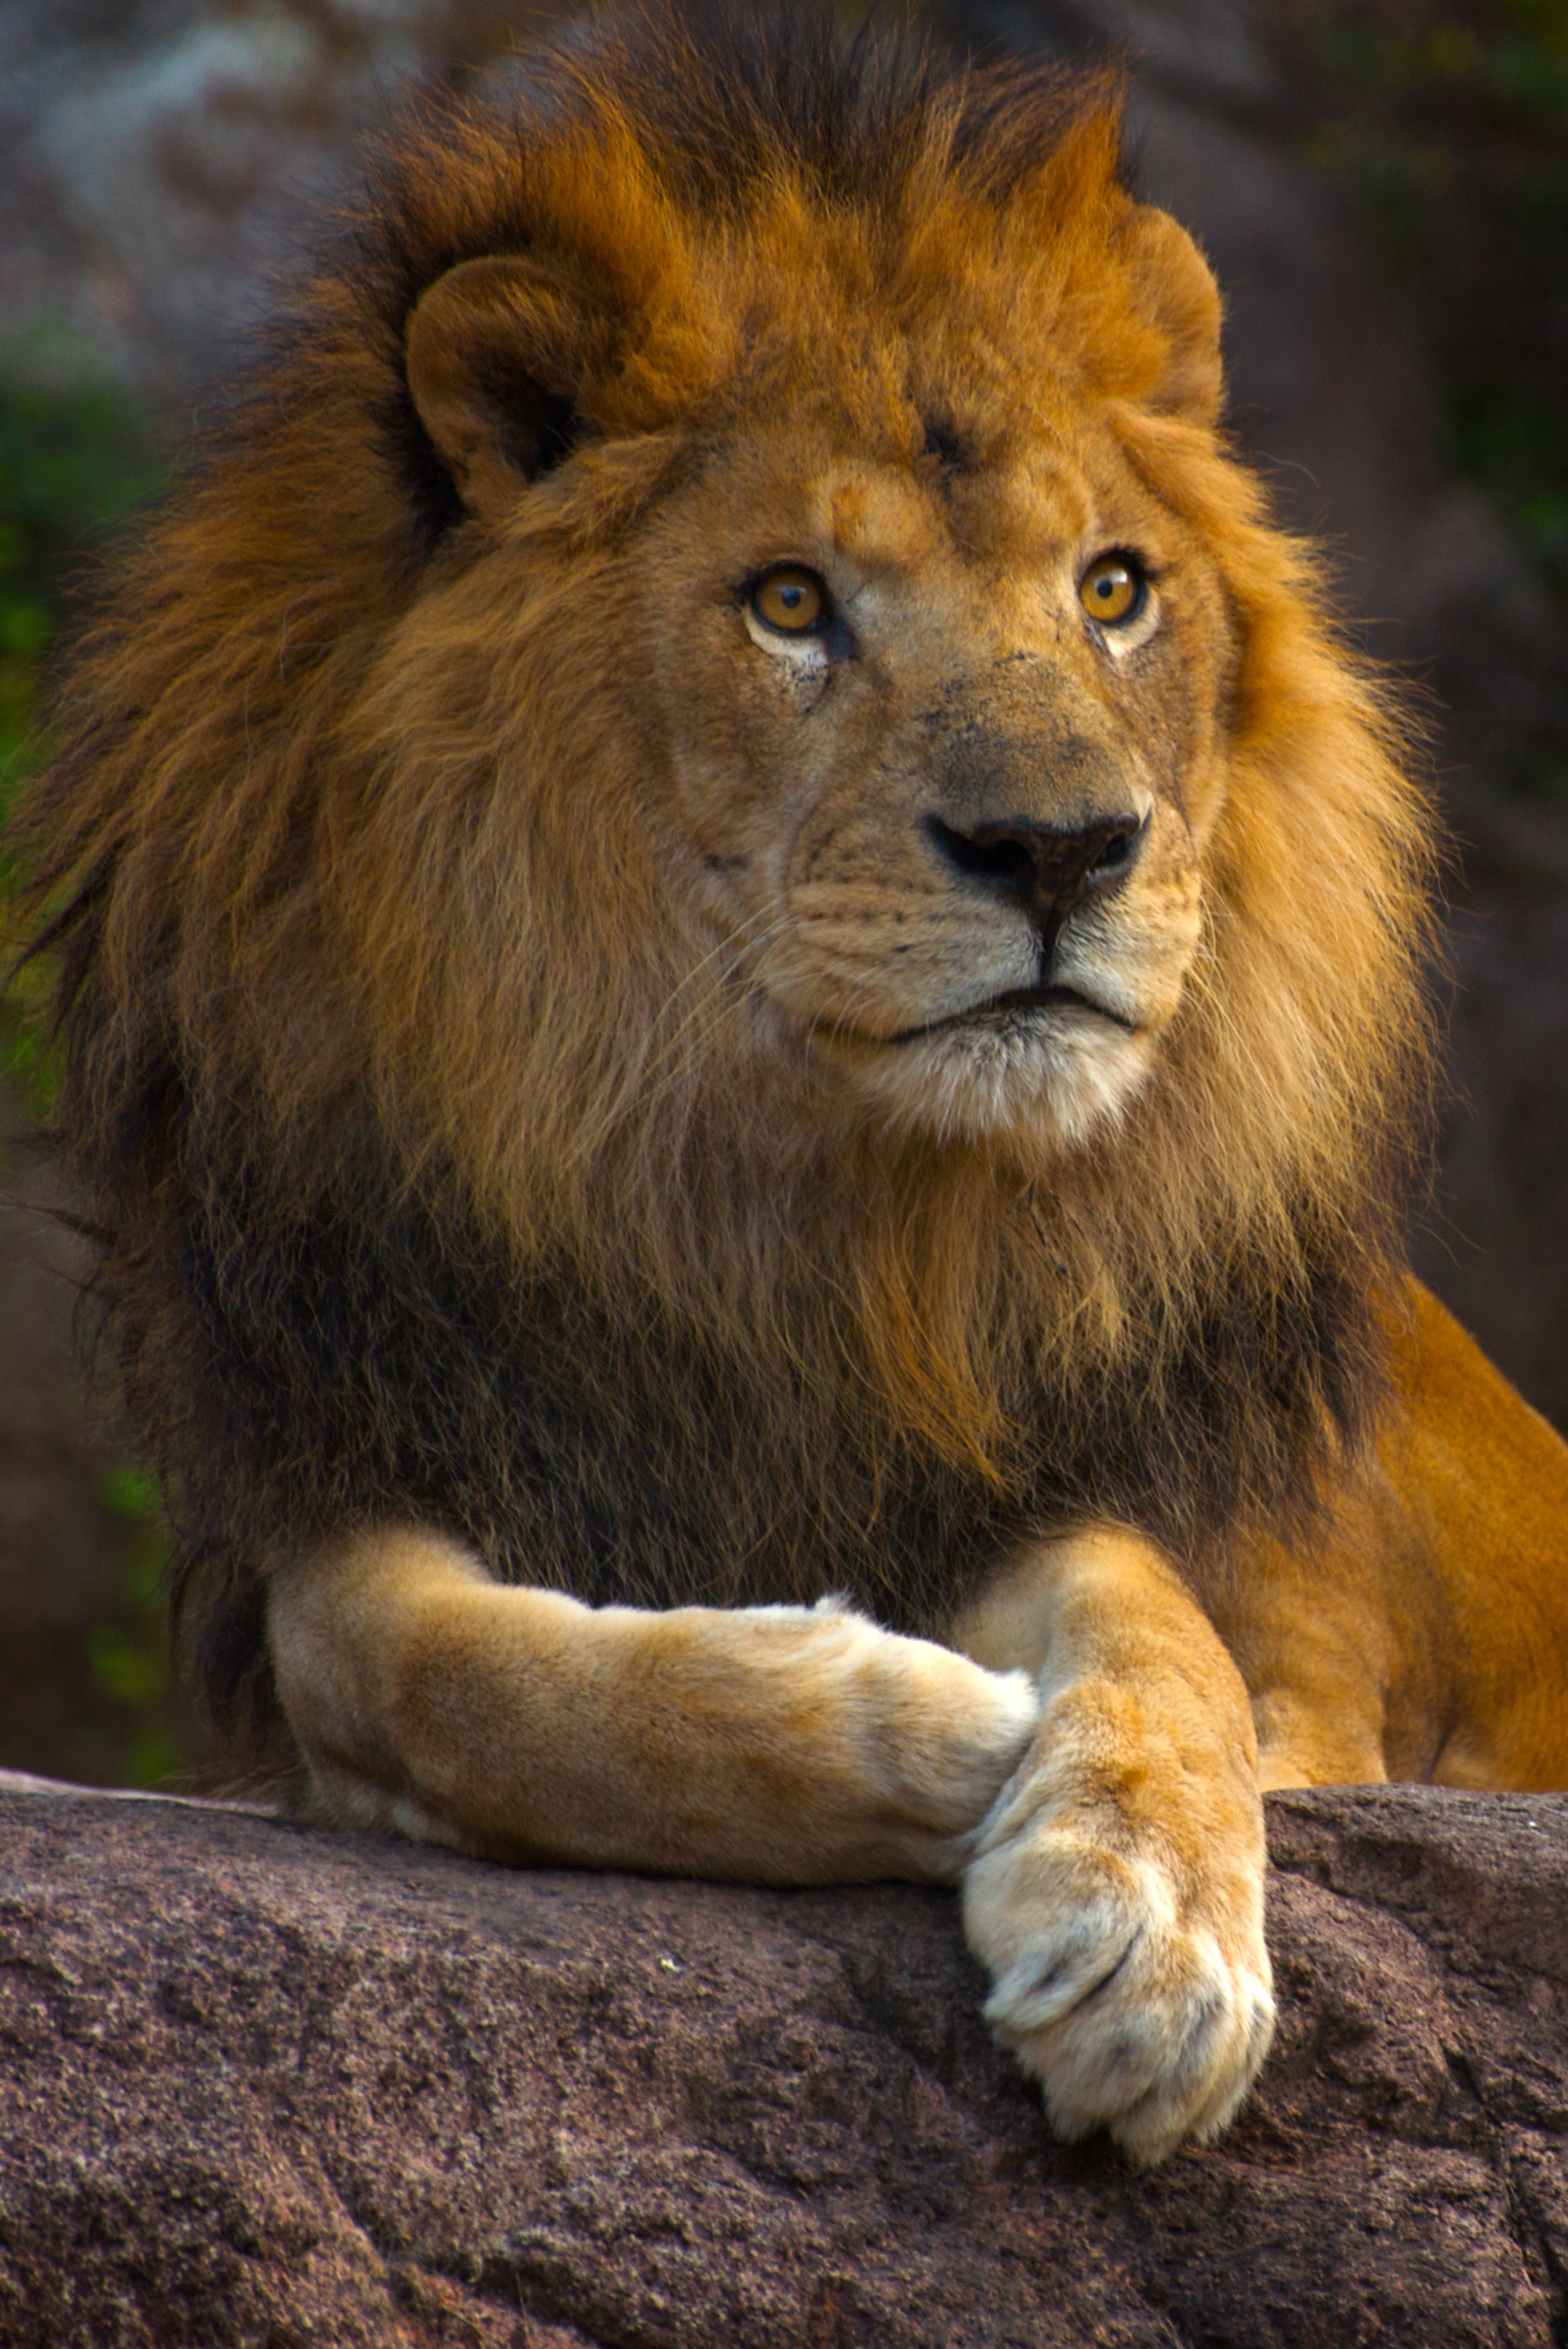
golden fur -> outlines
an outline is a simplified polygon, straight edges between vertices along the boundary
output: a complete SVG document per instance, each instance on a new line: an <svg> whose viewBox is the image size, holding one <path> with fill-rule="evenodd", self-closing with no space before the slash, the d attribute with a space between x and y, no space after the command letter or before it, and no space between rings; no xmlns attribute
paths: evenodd
<svg viewBox="0 0 1568 2349"><path fill-rule="evenodd" d="M273 1691L330 1814L495 1853L810 1879L891 1871L965 1880L968 1930L999 1984L990 2011L1069 2133L1106 2121L1143 2158L1223 2124L1268 2042L1256 1749L1242 1678L1191 1594L1221 1623L1268 1723L1286 1718L1267 1594L1307 1591L1320 1554L1357 1605L1345 1535L1409 1394L1398 1213L1424 1126L1428 827L1383 697L1335 638L1315 557L1278 530L1220 426L1219 298L1191 242L1124 188L1114 92L833 44L809 10L754 24L696 9L630 21L531 63L516 113L474 110L408 137L222 446L150 535L68 688L73 737L31 817L75 1028L65 1133L97 1197L129 1391L174 1496L212 1686ZM1119 823L1126 873L1093 869L1044 948L1018 905L1022 861ZM790 643L758 618L754 583L784 563L826 582L832 629ZM1085 564L1134 549L1149 585L1121 636L1084 620ZM978 1661L805 1603L829 1588ZM1274 1767L1315 1775L1296 1710Z"/></svg>

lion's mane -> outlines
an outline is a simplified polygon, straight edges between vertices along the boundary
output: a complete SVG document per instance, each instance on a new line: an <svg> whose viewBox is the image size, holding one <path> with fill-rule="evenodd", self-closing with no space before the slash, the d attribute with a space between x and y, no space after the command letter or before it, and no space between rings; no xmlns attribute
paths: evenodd
<svg viewBox="0 0 1568 2349"><path fill-rule="evenodd" d="M269 1561L335 1524L409 1516L467 1536L501 1573L655 1604L851 1593L895 1626L938 1625L1007 1535L1096 1513L1156 1532L1199 1580L1222 1571L1239 1526L1288 1526L1371 1413L1425 1092L1426 828L1379 692L1335 639L1313 558L1279 531L1219 432L1139 403L1150 351L1106 246L1119 183L1114 94L1015 69L964 73L878 36L842 51L808 9L788 22L692 10L622 19L524 62L513 97L407 129L381 159L365 213L311 282L290 335L123 572L63 691L66 747L35 795L28 832L71 1040L60 1130L104 1237L100 1285L141 1438L164 1475L181 1537L180 1578L216 1702L267 1683L260 1610ZM714 288L766 270L784 301L793 264L779 214L861 216L870 254L892 221L933 292L981 245L1006 247L1009 188L1057 154L1058 320L1155 492L1204 531L1242 639L1224 812L1207 859L1207 931L1182 1008L1132 1112L1070 1155L861 1131L808 1089L771 1105L728 1070L717 987L660 903L657 861L631 789L644 719L595 628L596 599L637 516L746 391L747 337ZM492 660L520 660L513 616L463 607L461 511L408 402L402 334L420 291L467 256L567 249L645 314L642 341L592 388L593 437L540 499L539 530L560 554L551 664L530 672L523 719L488 692ZM431 580L459 584L439 712L410 706L400 652ZM802 274L797 331L819 331ZM569 405L543 419L567 446Z"/></svg>

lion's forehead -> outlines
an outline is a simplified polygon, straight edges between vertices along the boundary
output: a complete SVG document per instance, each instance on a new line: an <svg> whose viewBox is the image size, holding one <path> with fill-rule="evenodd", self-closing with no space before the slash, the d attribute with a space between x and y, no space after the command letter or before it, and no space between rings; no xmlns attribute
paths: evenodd
<svg viewBox="0 0 1568 2349"><path fill-rule="evenodd" d="M676 201L665 205L659 236L623 267L624 295L640 322L635 351L616 354L614 383L603 388L621 423L655 429L724 406L834 409L866 445L887 458L917 450L928 425L954 426L969 451L984 457L1012 447L1020 419L1048 417L1057 429L1073 429L1126 368L1137 336L1131 295L1114 256L1110 217L1097 221L1090 241L1100 248L1086 283L1063 284L1069 264L1081 276L1084 257L1068 222L1053 223L1027 205L1012 213L955 184L901 222L851 204L824 202L799 185L721 221Z"/></svg>
<svg viewBox="0 0 1568 2349"><path fill-rule="evenodd" d="M951 181L940 196L892 221L881 210L824 201L798 185L791 201L758 205L717 225L706 213L677 208L672 217L676 260L667 246L646 289L649 316L682 336L698 320L711 335L718 323L736 328L746 350L820 352L828 346L854 354L867 380L892 351L911 351L937 370L961 366L977 388L1014 392L1020 370L1046 367L1071 379L1106 331L1105 305L1064 297L1064 271L1077 256L1073 223L1052 224L1026 205L1013 213ZM1099 243L1108 243L1109 216L1099 222Z"/></svg>
<svg viewBox="0 0 1568 2349"><path fill-rule="evenodd" d="M693 565L704 565L719 543L739 565L813 552L841 560L871 592L881 580L918 576L928 594L940 594L942 568L995 596L1027 592L1037 574L1073 566L1103 545L1136 544L1157 564L1206 560L1202 538L1148 489L1119 447L1109 419L1091 402L1038 398L1032 410L1016 409L998 429L979 429L962 382L942 391L915 382L887 397L882 417L869 421L825 392L812 403L755 400L710 438L702 467L673 502L672 535L684 532Z"/></svg>

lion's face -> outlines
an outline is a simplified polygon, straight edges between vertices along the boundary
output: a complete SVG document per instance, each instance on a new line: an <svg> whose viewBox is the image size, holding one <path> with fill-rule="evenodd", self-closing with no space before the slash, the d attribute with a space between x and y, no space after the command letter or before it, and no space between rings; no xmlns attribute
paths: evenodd
<svg viewBox="0 0 1568 2349"><path fill-rule="evenodd" d="M1022 405L1005 442L988 445L946 391L891 416L872 447L784 418L758 419L660 510L638 551L656 619L638 650L669 747L675 811L708 913L760 1026L781 1053L806 1054L899 1123L947 1133L993 1132L1022 1120L1071 1140L1129 1100L1177 1008L1200 934L1203 851L1222 791L1218 723L1233 657L1223 603L1203 547L1145 491L1109 429L1063 398Z"/></svg>
<svg viewBox="0 0 1568 2349"><path fill-rule="evenodd" d="M675 928L696 927L706 1000L719 985L755 1047L886 1124L935 1138L1075 1142L1130 1102L1180 1005L1203 924L1202 861L1223 796L1225 714L1240 657L1239 636L1204 535L1141 476L1117 420L1127 405L1211 421L1218 396L1218 299L1204 264L1176 226L1115 189L1113 137L1102 122L1049 158L1032 193L1003 212L954 198L900 235L810 200L759 206L732 236L655 234L649 259L622 225L586 265L576 215L572 264L498 255L462 264L426 295L407 334L414 399L497 564L492 598L562 635L548 672L582 677L609 642L604 690L642 743L645 843ZM677 454L630 523L583 574L592 608L574 603L550 527L596 465L664 440ZM586 471L548 465L548 436L569 409L592 444ZM573 762L587 798L595 760Z"/></svg>

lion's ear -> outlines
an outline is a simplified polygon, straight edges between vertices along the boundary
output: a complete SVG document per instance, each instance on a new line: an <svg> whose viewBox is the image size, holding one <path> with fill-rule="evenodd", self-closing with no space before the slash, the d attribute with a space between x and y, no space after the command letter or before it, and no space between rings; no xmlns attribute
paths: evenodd
<svg viewBox="0 0 1568 2349"><path fill-rule="evenodd" d="M1141 312L1167 340L1168 354L1161 378L1144 396L1149 405L1212 425L1219 417L1223 391L1221 353L1222 301L1213 275L1193 239L1171 215L1150 205L1134 206L1121 233L1122 249L1131 266Z"/></svg>
<svg viewBox="0 0 1568 2349"><path fill-rule="evenodd" d="M610 357L611 327L577 289L544 266L520 259L496 256L471 260L454 266L426 291L410 315L406 332L406 369L410 398L431 441L469 512L492 516L513 503L525 485L571 452L580 431L577 400L586 377L603 367Z"/></svg>

